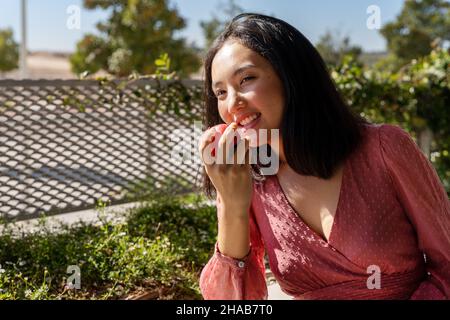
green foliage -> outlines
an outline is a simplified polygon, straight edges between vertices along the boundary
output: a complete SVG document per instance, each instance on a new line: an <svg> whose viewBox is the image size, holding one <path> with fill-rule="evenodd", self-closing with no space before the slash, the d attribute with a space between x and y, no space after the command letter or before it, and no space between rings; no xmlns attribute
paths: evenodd
<svg viewBox="0 0 450 320"><path fill-rule="evenodd" d="M187 206L183 206L182 202L170 196L166 196L166 201L152 201L150 205L137 211L133 217L127 224L131 234L153 238L164 235L171 239L173 246L179 248L185 258L185 263L191 267L200 268L207 262L210 256L217 232L216 213L216 208L212 206L199 206L198 201L202 199L191 195L185 198L194 202Z"/></svg>
<svg viewBox="0 0 450 320"><path fill-rule="evenodd" d="M425 57L414 61L400 72L401 79L401 83L405 91L412 92L415 99L412 102L418 110L418 116L424 119L435 134L442 134L443 139L445 136L450 137L450 120L449 116L450 98L450 55L448 51L442 50L435 50ZM421 127L417 123L416 127Z"/></svg>
<svg viewBox="0 0 450 320"><path fill-rule="evenodd" d="M208 21L201 21L200 23L205 39L205 51L211 46L213 42L225 28L226 26L231 20L233 18L244 11L242 7L235 3L235 0L228 0L228 3L222 3L217 7L217 11L224 13L224 19L220 19L215 13L212 13L212 19Z"/></svg>
<svg viewBox="0 0 450 320"><path fill-rule="evenodd" d="M13 32L10 28L5 30L0 30L0 72L10 71L17 68L18 66L19 53L19 49L18 44L14 41L13 36Z"/></svg>
<svg viewBox="0 0 450 320"><path fill-rule="evenodd" d="M417 109L417 114L419 118L424 120L433 133L435 138L434 147L431 154L431 158L450 196L450 119L450 55L449 51L441 50L435 50L422 59L414 60L404 72L403 84L406 91L413 92L414 98L412 101ZM420 128L420 123L415 125Z"/></svg>
<svg viewBox="0 0 450 320"><path fill-rule="evenodd" d="M395 21L387 24L381 29L381 34L385 37L390 52L394 54L397 59L395 65L397 67L401 66L416 58L422 57L429 54L432 49L432 43L438 44L450 40L450 3L445 0L410 0L405 2L400 14Z"/></svg>
<svg viewBox="0 0 450 320"><path fill-rule="evenodd" d="M111 91L117 93L114 95L107 94L101 101L104 105L108 105L112 108L117 105L126 107L131 99L139 101L147 110L149 118L153 117L158 111L174 115L192 122L196 120L200 121L200 115L191 107L200 101L202 94L202 90L201 86L186 87L183 83L178 72L172 70L173 65L172 60L167 53L163 53L155 59L154 64L155 74L144 75L134 72L124 79L118 79L112 80L106 77L99 77L96 79L100 85L99 94L101 95L106 91ZM62 106L68 108L74 108L81 112L85 112L87 103L89 99L74 89L69 89L67 94L62 97ZM47 100L50 104L55 100L53 96L48 96ZM79 76L83 78L90 73L88 70Z"/></svg>
<svg viewBox="0 0 450 320"><path fill-rule="evenodd" d="M202 29L205 40L205 50L206 50L211 47L214 41L224 28L223 22L220 21L217 17L213 17L210 21L201 21L200 25Z"/></svg>
<svg viewBox="0 0 450 320"><path fill-rule="evenodd" d="M332 73L333 78L344 97L353 110L361 114L376 123L389 123L398 124L410 132L412 136L416 138L420 132L427 128L432 130L434 138L431 147L431 160L450 196L450 158L449 154L450 138L450 120L449 116L450 96L450 78L449 73L450 53L442 49L435 49L427 56L413 61L396 73L379 71L375 69L369 70L350 57L346 58Z"/></svg>
<svg viewBox="0 0 450 320"><path fill-rule="evenodd" d="M176 8L170 8L167 0L84 0L84 6L89 9L109 9L111 14L107 21L99 23L97 27L101 36L87 35L77 44L77 52L70 57L73 71L78 74L87 71L94 73L102 69L114 75L122 77L127 76L134 72L145 74L153 74L156 69L153 63L162 53L167 52L172 58L172 68L184 77L200 68L199 49L187 45L183 38L175 38L173 34L186 26L184 19L180 17Z"/></svg>
<svg viewBox="0 0 450 320"><path fill-rule="evenodd" d="M331 66L336 66L342 63L344 57L350 55L357 59L361 55L362 51L361 47L352 45L350 43L350 37L341 37L339 33L334 34L328 30L319 40L320 41L316 44L316 48L319 52L326 63Z"/></svg>
<svg viewBox="0 0 450 320"><path fill-rule="evenodd" d="M101 223L96 226L79 223L70 227L61 224L59 233L49 229L45 218L41 221L38 233L32 234L23 233L19 238L8 224L0 237L0 299L113 299L124 298L139 290L154 292L155 298L190 299L201 299L198 284L198 278L201 268L207 261L215 241L216 229L215 208L201 204L200 199L190 198L161 198L148 200L129 212L125 221L118 223L106 218L104 214L105 204L100 202L98 210ZM67 285L67 269L68 265L79 265L81 273L81 290L69 289ZM166 294L160 297L161 288L165 288Z"/></svg>
<svg viewBox="0 0 450 320"><path fill-rule="evenodd" d="M155 73L157 77L162 78L162 80L167 80L171 79L174 74L170 74L170 70L171 60L166 52L159 57L159 58L155 60L156 69Z"/></svg>
<svg viewBox="0 0 450 320"><path fill-rule="evenodd" d="M84 71L88 71L90 73L94 73L99 70L108 63L108 58L112 52L111 48L107 45L106 40L101 37L95 35L87 34L81 41L77 43L77 48L75 53L69 57L73 72L80 73Z"/></svg>

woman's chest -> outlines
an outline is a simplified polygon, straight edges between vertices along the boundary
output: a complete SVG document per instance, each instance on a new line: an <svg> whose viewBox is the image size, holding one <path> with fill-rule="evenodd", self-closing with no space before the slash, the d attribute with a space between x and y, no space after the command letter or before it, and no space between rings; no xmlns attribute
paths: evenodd
<svg viewBox="0 0 450 320"><path fill-rule="evenodd" d="M279 174L278 179L279 185L287 200L295 213L306 225L320 236L324 240L328 242L330 237L335 217L339 204L342 186L344 166L340 166L329 180L320 179L315 177L299 178L291 174Z"/></svg>

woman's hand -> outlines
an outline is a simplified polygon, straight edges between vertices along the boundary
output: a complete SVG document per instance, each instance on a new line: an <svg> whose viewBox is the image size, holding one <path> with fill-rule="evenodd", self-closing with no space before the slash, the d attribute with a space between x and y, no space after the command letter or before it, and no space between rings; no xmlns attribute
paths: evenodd
<svg viewBox="0 0 450 320"><path fill-rule="evenodd" d="M250 143L248 138L243 138L236 132L237 124L233 122L220 134L224 127L214 127L207 130L200 139L199 144L199 152L207 173L217 192L217 204L223 208L222 212L235 212L238 216L247 212L250 206L252 194L252 188L251 167L248 158L248 152ZM233 146L235 141L237 146Z"/></svg>

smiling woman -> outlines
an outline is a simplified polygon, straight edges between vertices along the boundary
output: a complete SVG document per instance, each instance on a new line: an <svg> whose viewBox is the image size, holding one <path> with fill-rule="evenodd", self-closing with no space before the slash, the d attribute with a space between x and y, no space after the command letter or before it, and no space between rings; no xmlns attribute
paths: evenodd
<svg viewBox="0 0 450 320"><path fill-rule="evenodd" d="M205 125L211 127L223 123L227 126L216 143L220 155L239 128L280 131L279 138L266 140L268 145L279 159L280 167L275 175L258 176L262 164L213 162L204 163L205 191L210 196L216 195L219 229L214 254L201 273L200 286L205 299L267 299L264 258L266 250L271 270L283 291L298 299L442 299L450 297L450 204L436 172L408 134L396 126L385 124L372 124L350 110L338 93L320 56L310 42L297 30L282 20L260 14L242 14L235 17L213 44L205 58ZM199 143L200 155L208 147L216 130L206 130ZM243 136L237 144L245 144L246 153L250 147ZM264 148L259 142L254 148Z"/></svg>

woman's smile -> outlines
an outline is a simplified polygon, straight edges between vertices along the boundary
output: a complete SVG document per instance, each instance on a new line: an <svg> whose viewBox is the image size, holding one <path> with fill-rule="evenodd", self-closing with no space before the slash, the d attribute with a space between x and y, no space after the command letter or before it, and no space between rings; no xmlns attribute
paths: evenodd
<svg viewBox="0 0 450 320"><path fill-rule="evenodd" d="M238 124L238 127L245 128L245 129L254 128L254 127L259 121L261 117L261 113L252 113L252 114L239 117L236 117L238 118L234 121Z"/></svg>

